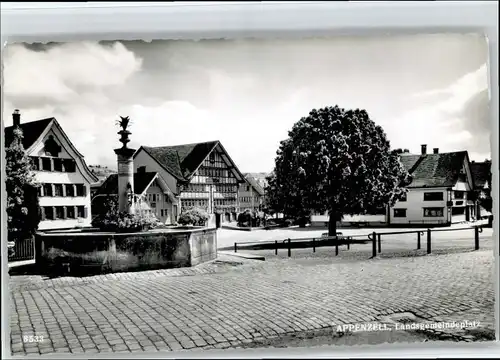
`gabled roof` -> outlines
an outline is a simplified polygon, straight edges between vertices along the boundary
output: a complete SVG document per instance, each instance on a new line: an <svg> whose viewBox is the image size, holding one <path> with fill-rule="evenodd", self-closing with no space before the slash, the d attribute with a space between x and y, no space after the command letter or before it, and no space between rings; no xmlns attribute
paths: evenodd
<svg viewBox="0 0 500 360"><path fill-rule="evenodd" d="M84 160L82 155L76 148L70 140L58 122L54 117L48 118L30 122L22 122L19 126L23 132L23 146L26 152L29 153L33 147L37 145L39 141L43 140L43 139L50 130L52 126L55 126L60 132L67 143L76 154L76 155L80 157L83 167L84 174L86 173L91 182L97 182L98 179L91 171ZM5 127L5 147L8 147L11 143L13 139L13 134L14 126Z"/></svg>
<svg viewBox="0 0 500 360"><path fill-rule="evenodd" d="M157 175L157 172L145 172L141 173L134 173L134 193L138 195L142 194L150 185ZM95 196L100 195L113 195L118 193L118 174L110 174L107 178L102 184L97 191Z"/></svg>
<svg viewBox="0 0 500 360"><path fill-rule="evenodd" d="M39 120L30 122L21 123L20 127L23 133L23 146L25 150L29 149L40 137L49 126L55 118L47 118ZM12 143L14 126L10 126L5 128L5 147L7 148Z"/></svg>
<svg viewBox="0 0 500 360"><path fill-rule="evenodd" d="M227 153L218 140L209 142L186 144L172 146L154 147L141 146L139 150L134 155L134 159L141 149L142 149L167 171L178 180L183 181L189 181L196 171L213 150L218 146L224 151L230 162L232 162ZM242 180L244 177L235 166L236 171L240 174Z"/></svg>
<svg viewBox="0 0 500 360"><path fill-rule="evenodd" d="M491 182L491 161L486 161L484 162L473 162L470 164L471 170L473 176L475 188L483 188L486 184Z"/></svg>
<svg viewBox="0 0 500 360"><path fill-rule="evenodd" d="M261 196L265 195L264 194L264 190L262 187L252 175L247 173L246 175L245 173L245 179L249 185L253 187L256 192Z"/></svg>
<svg viewBox="0 0 500 360"><path fill-rule="evenodd" d="M453 187L461 177L467 175L461 173L465 161L468 157L467 151L460 151L458 152L453 152L433 154L417 155L401 155L400 158L403 165L412 176L412 182L408 187L412 188L419 187Z"/></svg>

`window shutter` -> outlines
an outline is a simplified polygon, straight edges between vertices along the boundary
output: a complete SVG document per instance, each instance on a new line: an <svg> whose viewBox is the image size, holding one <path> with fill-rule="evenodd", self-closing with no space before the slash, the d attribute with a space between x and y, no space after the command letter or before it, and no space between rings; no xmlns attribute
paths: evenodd
<svg viewBox="0 0 500 360"><path fill-rule="evenodd" d="M66 219L67 219L67 207L63 207L63 217L61 218Z"/></svg>
<svg viewBox="0 0 500 360"><path fill-rule="evenodd" d="M45 220L46 220L45 209L44 207L40 207L40 217L42 221Z"/></svg>
<svg viewBox="0 0 500 360"><path fill-rule="evenodd" d="M83 186L82 192L84 197L87 195L87 188L85 184L81 185Z"/></svg>
<svg viewBox="0 0 500 360"><path fill-rule="evenodd" d="M87 218L88 214L88 210L87 207L84 207L83 216L85 218Z"/></svg>

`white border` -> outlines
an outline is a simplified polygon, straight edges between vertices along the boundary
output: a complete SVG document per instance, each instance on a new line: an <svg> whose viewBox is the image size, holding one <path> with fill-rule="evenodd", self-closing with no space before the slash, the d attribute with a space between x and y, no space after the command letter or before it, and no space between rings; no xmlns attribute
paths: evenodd
<svg viewBox="0 0 500 360"><path fill-rule="evenodd" d="M498 205L499 201L498 92L498 1L478 1L348 2L312 2L255 2L239 3L235 2L219 3L215 2L141 3L102 2L72 3L1 3L1 34L2 44L14 42L39 42L84 40L185 39L271 37L295 37L355 34L463 32L480 32L486 34L490 49L490 75L492 148L494 215L495 220L499 219ZM309 349L266 349L251 351L241 351L173 353L161 353L162 357L169 356L180 358L188 357L317 357L321 356L336 357L374 356L385 357L438 357L443 356L476 357L479 353L484 357L493 357L499 354L499 344L462 344L447 348L441 344L394 346L325 348L316 350ZM9 313L8 303L4 294L2 302L3 355L10 358ZM7 244L2 240L2 293L8 294ZM109 357L158 357L159 353L119 353ZM2 239L6 238L5 203L1 201ZM500 279L498 259L499 248L496 240L495 245L496 266L494 278ZM497 283L496 319L498 340L498 320L499 308ZM1 162L4 158L2 121ZM2 180L0 196L5 200L4 185ZM494 222L494 234L498 237L498 221ZM1 178L5 179L4 166L1 166ZM106 354L95 354L98 358L108 357ZM90 354L72 357L89 358Z"/></svg>

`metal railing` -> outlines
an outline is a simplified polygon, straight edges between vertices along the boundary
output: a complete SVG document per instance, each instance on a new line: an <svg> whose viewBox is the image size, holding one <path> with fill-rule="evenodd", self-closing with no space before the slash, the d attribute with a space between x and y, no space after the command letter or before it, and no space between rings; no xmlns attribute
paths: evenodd
<svg viewBox="0 0 500 360"><path fill-rule="evenodd" d="M35 242L34 237L20 240L15 240L13 249L14 253L8 257L8 261L11 262L15 261L34 260L35 258Z"/></svg>
<svg viewBox="0 0 500 360"><path fill-rule="evenodd" d="M338 233L336 236L325 236L310 238L300 238L269 241L261 241L238 243L234 242L234 250L235 254L239 250L273 250L276 256L279 249L287 249L288 257L291 257L291 248L311 248L314 253L317 247L335 246L335 255L339 255L339 246L346 245L349 251L351 244L364 244L371 243L372 247L372 257L375 257L382 252L382 236L409 234L417 234L417 239L416 250L421 250L422 244L422 237L426 237L426 250L427 254L432 254L432 232L470 231L474 230L474 250L479 250L480 237L479 234L483 231L481 226L473 226L475 227L455 228L440 228L434 229L385 232L373 232L369 234L344 236Z"/></svg>

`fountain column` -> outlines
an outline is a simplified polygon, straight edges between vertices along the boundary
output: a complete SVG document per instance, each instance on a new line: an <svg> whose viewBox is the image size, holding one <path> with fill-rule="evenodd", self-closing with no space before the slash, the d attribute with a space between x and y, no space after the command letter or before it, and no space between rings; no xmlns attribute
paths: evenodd
<svg viewBox="0 0 500 360"><path fill-rule="evenodd" d="M121 135L120 141L123 145L122 147L114 150L115 154L117 155L118 175L118 208L120 212L125 212L130 214L134 214L134 179L133 156L136 150L127 147L127 143L130 141L128 137L131 133L127 128L129 121L129 117L121 117L121 121L118 122L122 128L117 134Z"/></svg>

